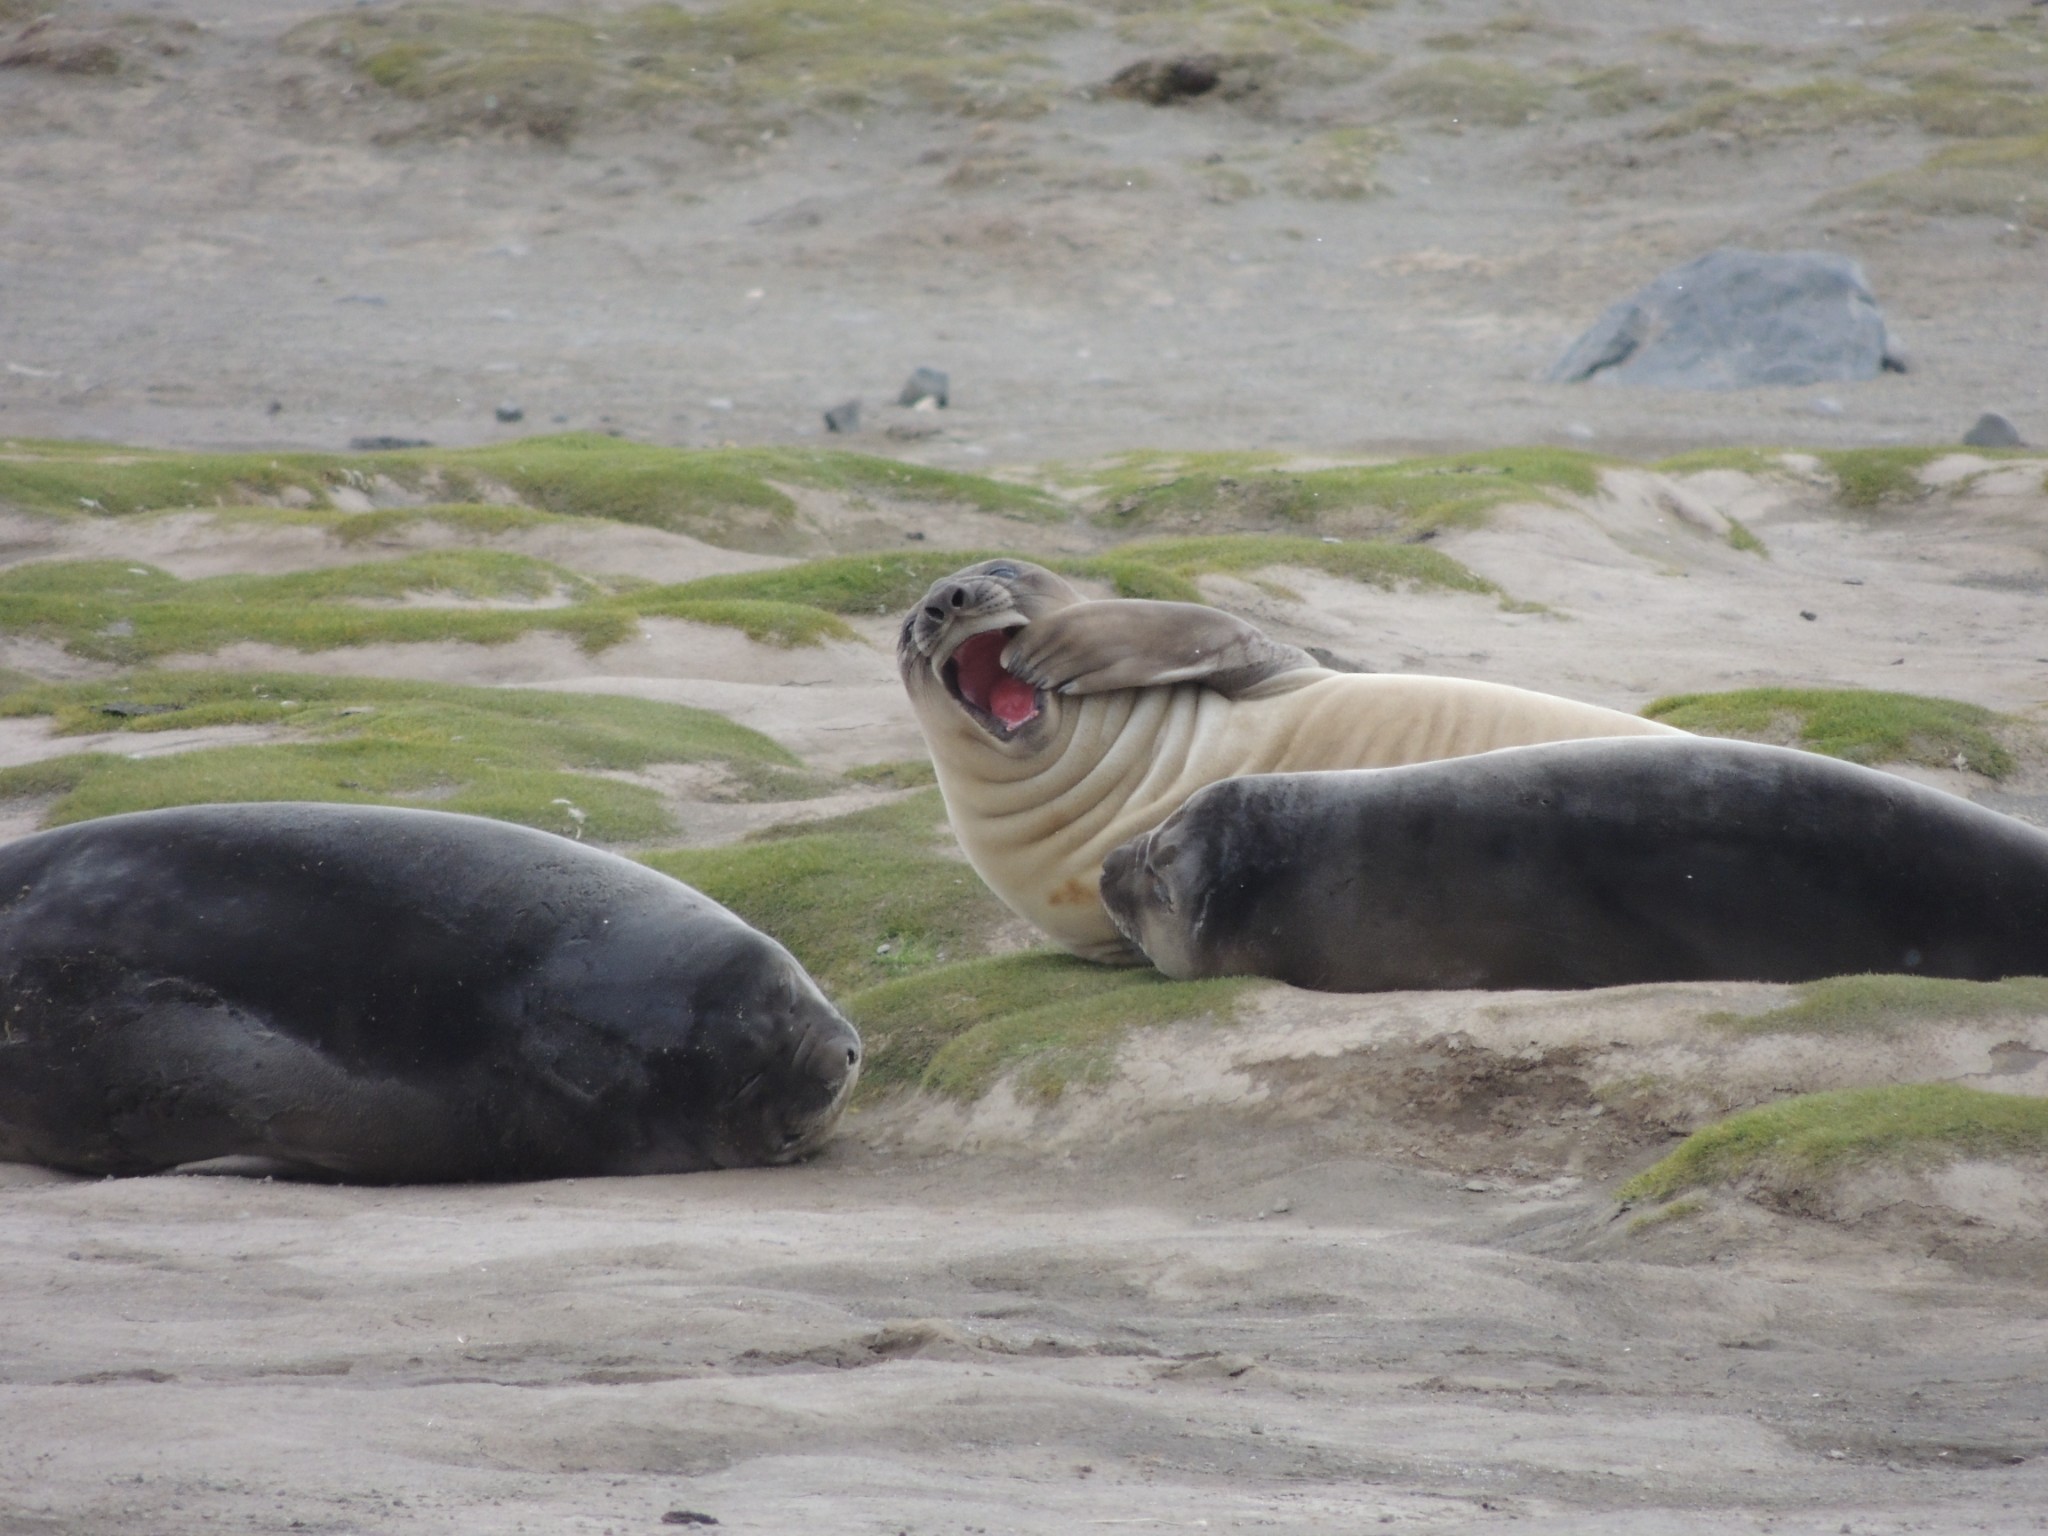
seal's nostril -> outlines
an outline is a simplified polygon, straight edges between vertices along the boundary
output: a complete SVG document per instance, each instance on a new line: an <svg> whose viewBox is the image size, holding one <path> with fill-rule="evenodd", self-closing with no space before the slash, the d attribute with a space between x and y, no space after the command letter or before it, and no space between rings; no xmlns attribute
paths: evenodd
<svg viewBox="0 0 2048 1536"><path fill-rule="evenodd" d="M850 1047L846 1052L847 1064L850 1067L857 1065L859 1058L858 1050Z"/></svg>
<svg viewBox="0 0 2048 1536"><path fill-rule="evenodd" d="M945 618L945 611L934 604L925 606L924 612L926 616L935 621L939 621Z"/></svg>
<svg viewBox="0 0 2048 1536"><path fill-rule="evenodd" d="M950 593L950 604L956 609L964 607L966 596L964 588L955 586Z"/></svg>

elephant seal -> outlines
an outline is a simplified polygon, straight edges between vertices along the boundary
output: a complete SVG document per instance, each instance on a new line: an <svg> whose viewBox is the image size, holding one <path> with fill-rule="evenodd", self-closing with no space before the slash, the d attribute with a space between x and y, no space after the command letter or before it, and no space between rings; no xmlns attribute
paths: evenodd
<svg viewBox="0 0 2048 1536"><path fill-rule="evenodd" d="M790 1161L820 1144L857 1078L859 1037L783 947L687 886L621 857L521 826L427 810L303 803L199 806L116 816L34 835L0 849L0 1158L99 1174L139 1174L229 1155L250 1155L367 1181L444 1181L669 1172Z"/></svg>
<svg viewBox="0 0 2048 1536"><path fill-rule="evenodd" d="M1885 773L1793 749L1697 738L1682 740L1595 740L1531 746L1399 769L1247 777L1205 788L1160 826L1113 851L1104 867L1103 896L1114 919L1168 977L1253 974L1329 992L1454 988L1578 988L1680 980L1800 981L1844 973L1887 972L1969 979L2048 973L2048 833L1965 800Z"/></svg>
<svg viewBox="0 0 2048 1536"><path fill-rule="evenodd" d="M1143 963L1102 909L1097 889L1102 859L1112 847L1155 825L1205 784L1245 774L1388 766L1569 737L1685 734L1622 712L1502 685L1451 678L1339 673L1235 616L1201 605L1141 600L1089 600L1055 573L1020 560L997 558L937 581L903 619L898 645L899 670L933 759L953 830L974 868L1005 903L1071 953L1105 963Z"/></svg>

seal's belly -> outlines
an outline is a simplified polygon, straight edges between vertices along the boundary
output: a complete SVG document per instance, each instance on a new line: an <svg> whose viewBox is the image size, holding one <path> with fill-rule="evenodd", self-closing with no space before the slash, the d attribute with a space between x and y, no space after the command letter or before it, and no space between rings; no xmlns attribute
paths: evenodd
<svg viewBox="0 0 2048 1536"><path fill-rule="evenodd" d="M968 859L1000 898L1062 947L1087 959L1130 964L1138 959L1102 908L1098 888L1103 858L1117 845L1153 828L1201 787L1248 774L1390 767L1539 742L1602 736L1683 733L1626 713L1520 689L1459 679L1329 674L1270 697L1234 700L1192 683L1127 693L1060 701L1078 716L1064 749L1045 775L1004 785L1000 803L990 804L986 785L964 796L946 788L949 815Z"/></svg>

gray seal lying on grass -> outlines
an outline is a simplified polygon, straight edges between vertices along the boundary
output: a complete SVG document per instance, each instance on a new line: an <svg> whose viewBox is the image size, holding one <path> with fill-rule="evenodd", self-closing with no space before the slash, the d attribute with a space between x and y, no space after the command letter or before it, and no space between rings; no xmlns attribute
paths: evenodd
<svg viewBox="0 0 2048 1536"><path fill-rule="evenodd" d="M1140 961L1103 909L1097 890L1102 858L1116 845L1155 825L1204 785L1245 774L1382 766L1464 755L1509 745L1591 736L1684 735L1673 728L1611 709L1503 685L1452 678L1338 673L1226 612L1200 605L1142 600L1089 600L1052 571L1020 560L997 559L967 568L934 584L903 620L898 643L899 670L933 759L953 830L976 871L1005 903L1070 952L1110 964Z"/></svg>
<svg viewBox="0 0 2048 1536"><path fill-rule="evenodd" d="M253 1155L369 1181L434 1181L670 1172L787 1161L813 1150L830 1131L857 1078L860 1039L787 951L693 889L629 860L542 832L472 816L386 807L279 803L201 806L112 817L37 834L0 849L0 1157L89 1173L138 1174L229 1155Z"/></svg>
<svg viewBox="0 0 2048 1536"><path fill-rule="evenodd" d="M1251 974L1331 992L1450 988L1575 988L1686 980L1804 981L1843 973L1888 972L1970 979L2048 973L2048 832L1906 779L1807 752L1733 741L1692 738L1551 743L1390 770L1250 776L1205 788L1158 827L1114 850L1105 866L1103 897L1118 926L1171 978Z"/></svg>

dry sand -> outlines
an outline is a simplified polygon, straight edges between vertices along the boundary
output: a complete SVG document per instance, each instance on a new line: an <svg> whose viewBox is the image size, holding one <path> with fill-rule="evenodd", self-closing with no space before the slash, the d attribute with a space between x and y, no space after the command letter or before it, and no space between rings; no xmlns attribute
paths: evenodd
<svg viewBox="0 0 2048 1536"><path fill-rule="evenodd" d="M1438 1531L1885 1533L2048 1530L2048 1170L1984 1164L1835 1184L1788 1211L1725 1193L1678 1221L1616 1208L1613 1187L1702 1120L1793 1091L1930 1079L2048 1095L2048 1017L1924 1025L1881 1040L1737 1035L1707 1019L1783 1003L1779 987L1329 999L1266 987L1233 1027L1189 1023L1129 1040L1111 1082L1043 1108L1001 1085L978 1106L906 1098L855 1113L823 1157L798 1169L484 1188L372 1190L206 1175L99 1182L0 1167L0 1532L634 1532L696 1513L733 1532ZM1823 187L1917 161L1927 143L1895 126L1782 145L1628 142L1627 125L1547 121L1490 135L1410 132L1382 169L1393 195L1362 202L1206 201L1182 170L1277 119L1071 99L1036 123L877 122L857 144L826 124L746 160L649 129L546 147L376 138L316 61L276 55L277 32L317 4L221 0L188 51L113 83L0 71L1 431L171 443L336 446L357 431L483 442L561 418L669 442L799 440L837 397L889 394L912 363L950 365L959 394L935 438L855 443L972 467L1154 445L1359 449L1558 440L1607 447L1949 440L1986 405L2048 438L2040 247L1997 221L1816 213ZM2048 725L2048 466L1955 459L1911 506L1846 515L1813 476L1612 472L1598 498L1508 511L1439 545L1545 613L1464 595L1386 594L1296 571L1209 592L1281 634L1379 669L1495 678L1632 708L1661 693L1771 683L1891 687L1969 700ZM1723 241L1844 247L1865 259L1917 371L1855 387L1651 399L1527 382L1603 304L1669 262ZM880 621L856 644L777 652L704 627L658 620L595 659L556 639L285 655L250 646L189 660L636 693L718 708L831 769L917 750ZM319 535L190 516L117 526L8 522L7 558L142 558L189 576L366 558ZM763 562L643 529L508 538L576 568L681 578ZM1164 167L1143 193L945 185L968 151ZM1888 15L1732 3L1693 21L1795 50ZM2037 745L2003 786L1959 766L1915 774L2048 825L2048 772ZM1591 4L1579 46L1626 56L1667 19ZM1450 3L1385 12L1389 48L1502 9ZM680 774L666 784L696 841L739 836L751 818L702 806ZM8 638L0 662L48 677L92 670L46 646ZM8 762L78 747L15 721L0 741ZM950 547L989 543L988 525L929 516L918 530ZM1023 552L1092 535L1016 527ZM1729 516L1763 539L1769 558L1728 546ZM527 405L524 428L490 424L504 395Z"/></svg>

